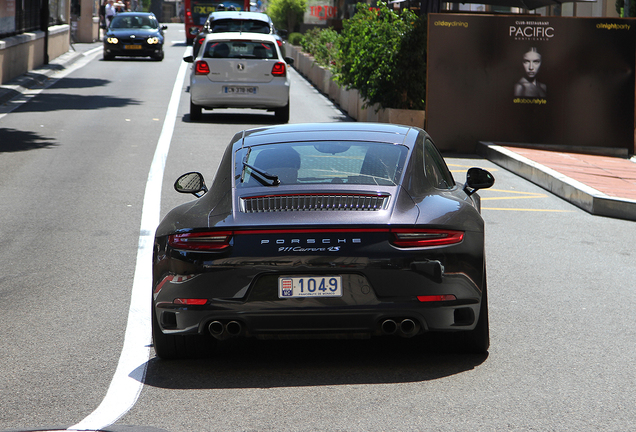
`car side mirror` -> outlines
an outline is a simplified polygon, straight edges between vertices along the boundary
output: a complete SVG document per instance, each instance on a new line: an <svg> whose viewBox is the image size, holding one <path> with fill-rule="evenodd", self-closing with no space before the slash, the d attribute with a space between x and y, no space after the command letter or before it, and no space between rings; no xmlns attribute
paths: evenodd
<svg viewBox="0 0 636 432"><path fill-rule="evenodd" d="M198 198L204 195L208 190L205 184L204 180L203 175L197 172L191 172L182 175L178 178L174 184L174 188L177 192L182 193L190 193L194 195Z"/></svg>
<svg viewBox="0 0 636 432"><path fill-rule="evenodd" d="M183 57L183 61L188 63L192 63L194 62L194 58L193 55L190 55Z"/></svg>
<svg viewBox="0 0 636 432"><path fill-rule="evenodd" d="M294 63L294 59L290 57L284 57L285 62L289 65L293 65Z"/></svg>
<svg viewBox="0 0 636 432"><path fill-rule="evenodd" d="M464 190L469 197L478 190L483 189L489 188L494 185L495 180L491 173L486 170L479 168L474 167L469 169L466 175L466 182L464 188Z"/></svg>
<svg viewBox="0 0 636 432"><path fill-rule="evenodd" d="M162 25L161 28L163 30L167 30L168 28L168 26L166 25Z"/></svg>

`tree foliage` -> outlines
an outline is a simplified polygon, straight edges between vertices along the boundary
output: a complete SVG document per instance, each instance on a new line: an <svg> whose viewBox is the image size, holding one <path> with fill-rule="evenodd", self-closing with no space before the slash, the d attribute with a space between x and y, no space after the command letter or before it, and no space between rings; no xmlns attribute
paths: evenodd
<svg viewBox="0 0 636 432"><path fill-rule="evenodd" d="M366 99L369 106L378 103L384 108L424 109L425 101L426 61L426 24L410 10L404 10L399 14L388 8L386 4L380 2L378 8L369 8L368 4L358 3L356 15L343 23L343 30L338 40L338 50L335 66L335 77L341 85L358 89L362 97Z"/></svg>
<svg viewBox="0 0 636 432"><path fill-rule="evenodd" d="M271 18L277 28L285 29L291 32L297 31L296 27L302 21L305 10L307 6L307 0L270 0L266 12Z"/></svg>

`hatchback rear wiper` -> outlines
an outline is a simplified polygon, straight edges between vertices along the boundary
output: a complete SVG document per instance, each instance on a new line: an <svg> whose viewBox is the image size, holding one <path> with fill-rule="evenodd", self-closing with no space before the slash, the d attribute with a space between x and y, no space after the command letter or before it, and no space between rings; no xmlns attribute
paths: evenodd
<svg viewBox="0 0 636 432"><path fill-rule="evenodd" d="M279 177L276 175L270 174L265 171L255 167L247 163L248 158L252 148L249 148L243 160L243 168L240 180L242 184L244 182L245 170L246 167L252 171L252 176L260 183L265 186L278 186L280 183Z"/></svg>

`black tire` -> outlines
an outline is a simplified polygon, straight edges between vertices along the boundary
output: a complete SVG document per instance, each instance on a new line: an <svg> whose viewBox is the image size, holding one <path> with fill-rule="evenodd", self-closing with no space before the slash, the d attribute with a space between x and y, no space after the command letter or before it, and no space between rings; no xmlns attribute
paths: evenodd
<svg viewBox="0 0 636 432"><path fill-rule="evenodd" d="M290 105L288 101L288 104L285 106L281 108L276 108L275 111L275 117L278 122L283 123L287 123L289 122L290 114Z"/></svg>
<svg viewBox="0 0 636 432"><path fill-rule="evenodd" d="M484 282L478 322L473 330L466 332L462 332L458 342L458 346L461 351L474 354L483 354L487 353L490 345L487 290L486 279L484 275Z"/></svg>
<svg viewBox="0 0 636 432"><path fill-rule="evenodd" d="M108 61L113 60L115 56L111 54L108 54L104 53L103 56L103 60Z"/></svg>
<svg viewBox="0 0 636 432"><path fill-rule="evenodd" d="M190 101L190 120L193 121L197 121L201 120L202 116L202 107L194 104Z"/></svg>
<svg viewBox="0 0 636 432"><path fill-rule="evenodd" d="M153 55L152 58L157 61L162 61L164 58L164 51L162 50L160 54L156 55Z"/></svg>
<svg viewBox="0 0 636 432"><path fill-rule="evenodd" d="M216 344L216 340L212 336L204 335L172 335L163 333L159 325L153 305L152 308L152 335L155 352L158 357L165 360L210 357L214 352Z"/></svg>

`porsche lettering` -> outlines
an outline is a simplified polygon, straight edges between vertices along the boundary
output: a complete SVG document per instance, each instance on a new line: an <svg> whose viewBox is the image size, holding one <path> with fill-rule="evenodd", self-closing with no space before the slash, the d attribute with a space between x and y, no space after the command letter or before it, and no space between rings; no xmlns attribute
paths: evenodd
<svg viewBox="0 0 636 432"><path fill-rule="evenodd" d="M265 239L261 239L260 244L274 244L278 245L295 244L305 244L309 245L316 244L344 244L348 243L361 244L361 238L345 239L338 238L336 239L332 239L328 238L318 239L311 238L309 239L293 239L289 240L285 239L279 239L273 240Z"/></svg>

